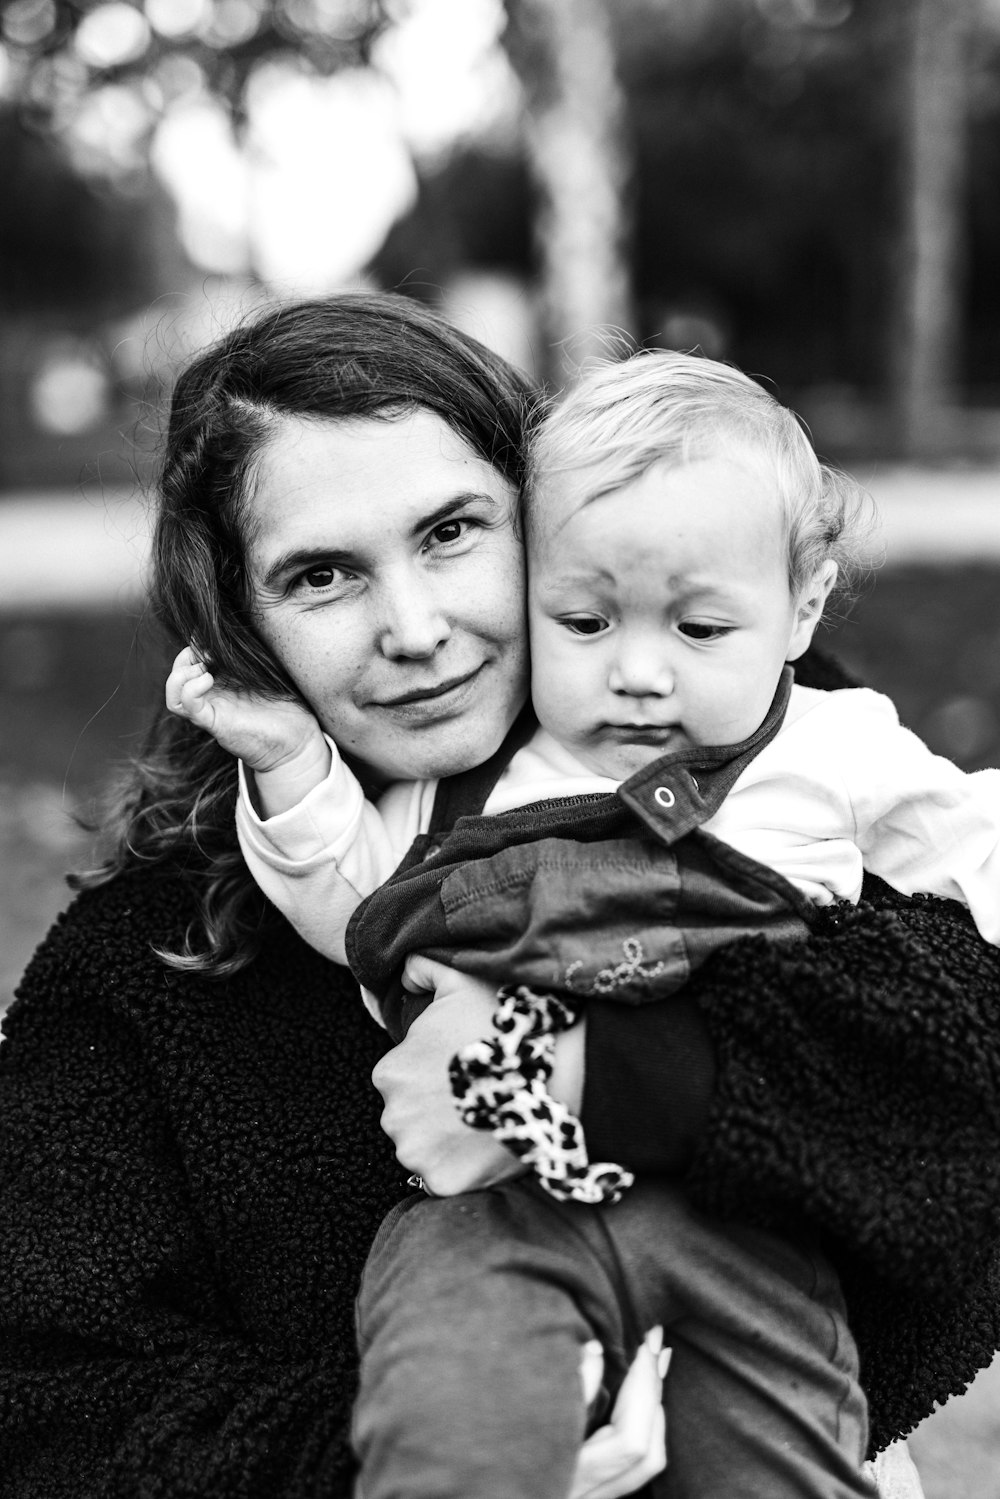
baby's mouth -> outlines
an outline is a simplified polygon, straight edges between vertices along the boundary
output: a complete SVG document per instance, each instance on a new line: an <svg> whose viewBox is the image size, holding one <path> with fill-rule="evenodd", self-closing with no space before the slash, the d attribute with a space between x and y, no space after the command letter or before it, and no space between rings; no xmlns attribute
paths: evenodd
<svg viewBox="0 0 1000 1499"><path fill-rule="evenodd" d="M617 742L660 746L670 743L680 732L676 724L664 725L657 725L641 723L609 724L605 732Z"/></svg>

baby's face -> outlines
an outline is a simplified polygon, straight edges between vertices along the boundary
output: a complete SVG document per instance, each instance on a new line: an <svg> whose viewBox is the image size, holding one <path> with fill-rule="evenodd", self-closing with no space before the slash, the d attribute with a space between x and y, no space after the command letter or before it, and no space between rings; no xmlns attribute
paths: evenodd
<svg viewBox="0 0 1000 1499"><path fill-rule="evenodd" d="M626 485L584 505L581 499L593 490L593 473L563 473L542 484L530 521L528 561L533 702L541 725L593 771L624 780L665 753L691 745L733 745L752 735L767 714L784 664L807 648L816 617L805 618L789 590L782 508L763 467L713 456L679 466L657 464Z"/></svg>

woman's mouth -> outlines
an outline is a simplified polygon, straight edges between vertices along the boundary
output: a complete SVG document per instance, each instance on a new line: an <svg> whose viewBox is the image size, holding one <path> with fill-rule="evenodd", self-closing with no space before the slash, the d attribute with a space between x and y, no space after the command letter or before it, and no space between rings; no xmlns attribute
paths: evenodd
<svg viewBox="0 0 1000 1499"><path fill-rule="evenodd" d="M467 699L471 696L485 662L468 672L439 682L409 689L402 693L374 701L373 706L386 712L404 717L411 721L423 718L435 719L464 707Z"/></svg>

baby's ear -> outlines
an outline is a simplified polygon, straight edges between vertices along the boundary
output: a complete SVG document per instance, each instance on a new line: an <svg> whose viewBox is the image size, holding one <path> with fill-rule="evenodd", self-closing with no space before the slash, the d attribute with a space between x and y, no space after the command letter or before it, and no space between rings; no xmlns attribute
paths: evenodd
<svg viewBox="0 0 1000 1499"><path fill-rule="evenodd" d="M831 559L827 559L800 592L796 609L796 618L786 659L790 661L798 659L810 645L815 630L822 616L828 596L836 581L838 574L838 564Z"/></svg>

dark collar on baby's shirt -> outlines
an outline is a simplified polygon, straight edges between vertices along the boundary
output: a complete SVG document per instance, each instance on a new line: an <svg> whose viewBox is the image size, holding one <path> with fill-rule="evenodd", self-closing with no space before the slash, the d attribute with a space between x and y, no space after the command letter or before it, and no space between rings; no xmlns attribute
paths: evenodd
<svg viewBox="0 0 1000 1499"><path fill-rule="evenodd" d="M692 746L660 758L622 784L616 795L663 841L673 843L716 813L738 778L750 763L777 735L785 719L794 678L793 667L785 665L767 715L756 731L743 742L726 746Z"/></svg>
<svg viewBox="0 0 1000 1499"><path fill-rule="evenodd" d="M738 744L719 746L693 746L662 756L619 786L615 795L663 842L672 843L713 816L744 769L779 732L787 712L794 676L793 667L785 665L766 718L751 736ZM429 832L432 836L446 833L460 817L479 815L493 789L514 754L527 743L538 728L537 720L529 705L521 713L501 746L485 764L439 782Z"/></svg>

